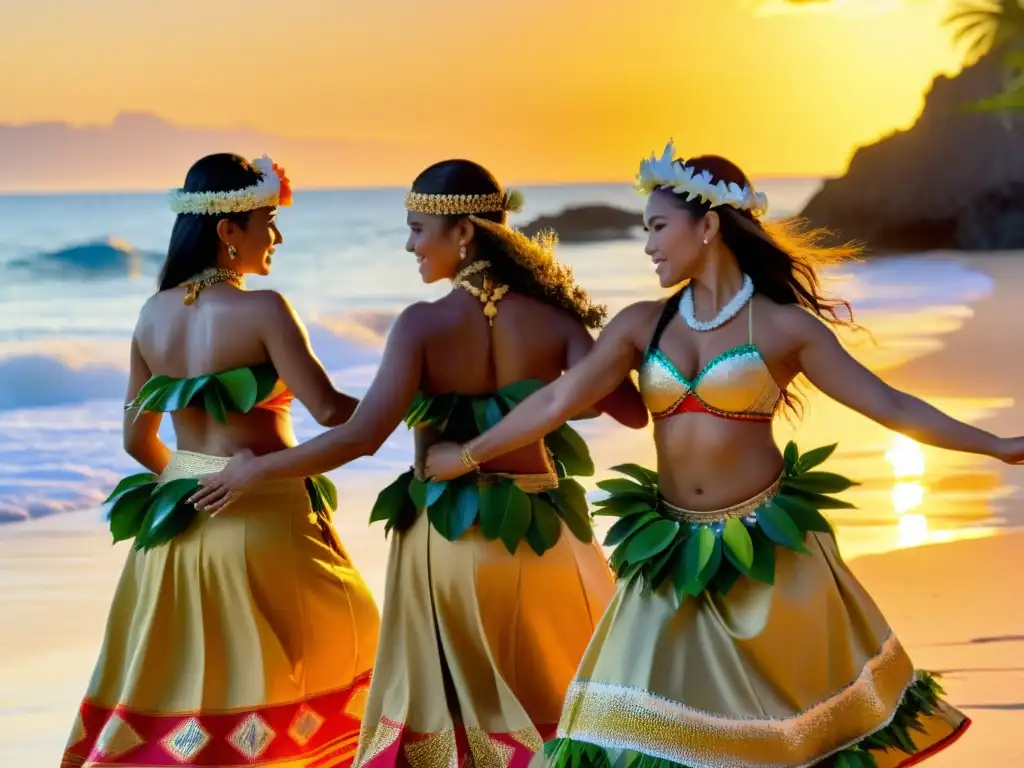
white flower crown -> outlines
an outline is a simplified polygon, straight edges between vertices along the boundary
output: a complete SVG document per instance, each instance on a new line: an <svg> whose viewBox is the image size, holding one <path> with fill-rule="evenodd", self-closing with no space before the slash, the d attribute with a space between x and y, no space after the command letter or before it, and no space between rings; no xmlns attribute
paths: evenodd
<svg viewBox="0 0 1024 768"><path fill-rule="evenodd" d="M218 192L189 192L180 188L169 191L169 202L171 210L177 214L203 214L212 215L252 211L262 207L287 206L291 204L291 192L288 180L283 168L274 163L268 156L264 156L252 162L252 166L263 175L256 185L237 190Z"/></svg>
<svg viewBox="0 0 1024 768"><path fill-rule="evenodd" d="M642 194L649 194L656 189L665 188L684 197L688 201L698 197L712 208L727 205L739 210L749 211L753 217L759 217L767 213L768 199L764 193L756 192L749 186L740 187L737 183L715 182L708 170L699 171L675 159L674 143L670 139L660 159L653 155L647 160L642 161L637 177L636 187Z"/></svg>

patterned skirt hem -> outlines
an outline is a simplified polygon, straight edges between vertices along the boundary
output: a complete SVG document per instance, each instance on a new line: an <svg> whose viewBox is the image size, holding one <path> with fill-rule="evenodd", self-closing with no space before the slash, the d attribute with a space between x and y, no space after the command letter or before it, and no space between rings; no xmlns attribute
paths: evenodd
<svg viewBox="0 0 1024 768"><path fill-rule="evenodd" d="M108 707L87 698L81 705L69 744L64 753L60 768L160 768L167 766L202 768L345 768L353 762L358 744L360 723L371 677L367 672L342 689L316 695L297 701L230 711L199 711L173 714L142 712L123 705Z"/></svg>

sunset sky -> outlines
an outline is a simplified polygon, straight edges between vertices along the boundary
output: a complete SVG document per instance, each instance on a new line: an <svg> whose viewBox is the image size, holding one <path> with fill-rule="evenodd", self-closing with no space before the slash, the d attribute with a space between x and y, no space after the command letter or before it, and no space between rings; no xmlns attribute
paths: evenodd
<svg viewBox="0 0 1024 768"><path fill-rule="evenodd" d="M854 147L912 122L933 75L958 70L961 56L938 21L950 8L949 0L837 0L808 4L808 10L777 9L775 0L514 0L376 0L358 3L353 0L180 0L158 3L139 0L7 0L0 4L0 71L0 124L63 120L78 125L106 124L121 110L149 111L181 125L216 127L248 126L293 138L338 138L427 145L440 156L471 155L513 181L627 179L641 155L662 147L670 135L685 154L717 152L742 164L751 175L841 173ZM382 184L404 182L409 173L377 158Z"/></svg>

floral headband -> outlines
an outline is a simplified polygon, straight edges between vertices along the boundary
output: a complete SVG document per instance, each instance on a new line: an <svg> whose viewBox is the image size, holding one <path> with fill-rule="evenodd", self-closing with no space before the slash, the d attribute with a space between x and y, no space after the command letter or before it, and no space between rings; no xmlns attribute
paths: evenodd
<svg viewBox="0 0 1024 768"><path fill-rule="evenodd" d="M726 205L742 211L749 211L754 218L762 216L767 212L768 200L764 193L757 192L750 186L740 187L737 183L715 182L708 170L699 171L675 159L674 144L670 139L660 159L652 155L649 159L642 161L637 177L636 188L643 194L649 194L656 189L668 189L689 201L698 198L712 208Z"/></svg>
<svg viewBox="0 0 1024 768"><path fill-rule="evenodd" d="M261 173L261 179L257 184L242 189L219 192L188 192L180 188L171 190L169 194L170 209L177 214L200 214L213 215L251 211L263 207L286 207L292 204L292 192L289 180L283 168L265 155L259 159L252 162L252 166Z"/></svg>

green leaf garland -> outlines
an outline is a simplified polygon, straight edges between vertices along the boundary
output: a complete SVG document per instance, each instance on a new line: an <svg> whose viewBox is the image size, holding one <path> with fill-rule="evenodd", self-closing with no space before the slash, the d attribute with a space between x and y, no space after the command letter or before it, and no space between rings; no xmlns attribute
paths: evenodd
<svg viewBox="0 0 1024 768"><path fill-rule="evenodd" d="M623 477L601 481L597 485L610 495L595 503L594 515L606 515L620 518L610 528L603 544L614 548L610 563L621 579L642 578L645 588L656 589L669 583L680 601L698 595L707 588L725 595L741 576L769 584L774 582L776 546L808 554L807 537L809 533L832 534L832 527L820 510L848 505L830 495L850 488L855 483L837 474L814 470L834 452L835 446L824 446L801 455L793 442L784 451L784 470L779 493L742 518L696 523L676 521L662 506L654 472L634 464L616 467Z"/></svg>
<svg viewBox="0 0 1024 768"><path fill-rule="evenodd" d="M579 541L588 543L594 539L584 487L570 477L594 474L594 466L585 442L571 427L564 426L546 438L560 482L557 488L535 494L526 494L509 478L467 475L442 484L418 480L410 469L380 493L370 515L370 523L385 521L385 532L407 530L422 511L426 511L431 524L445 539L456 540L477 523L487 540L501 540L510 553L514 553L523 541L539 555L556 545L561 533L561 521ZM431 427L442 432L446 438L467 440L492 427L519 403L544 386L544 381L525 380L508 385L489 396L466 396L455 394L434 396L418 392L403 418L408 427Z"/></svg>
<svg viewBox="0 0 1024 768"><path fill-rule="evenodd" d="M178 379L163 375L153 377L144 385L131 403L125 408L153 412L172 412L187 407L203 407L217 422L225 423L229 412L247 413L270 395L278 381L278 374L270 363L254 366L244 367L198 377Z"/></svg>
<svg viewBox="0 0 1024 768"><path fill-rule="evenodd" d="M186 501L199 486L199 478L183 478L161 482L157 476L149 473L140 473L123 478L104 502L113 542L133 540L133 549L144 551L164 545L189 530L198 514L197 509ZM326 517L337 507L337 492L333 483L325 476L320 475L304 480L312 510Z"/></svg>

